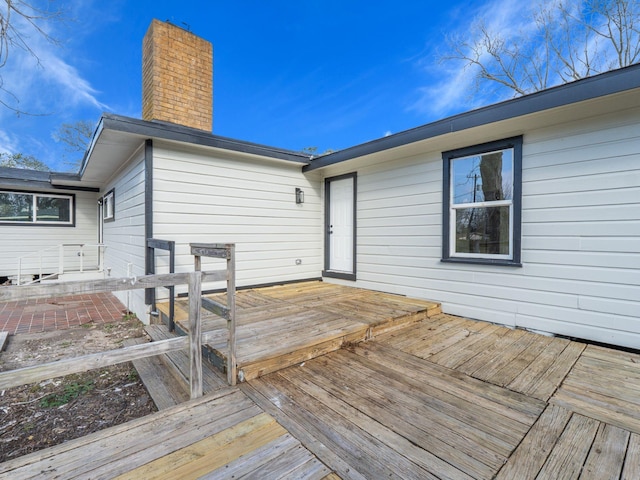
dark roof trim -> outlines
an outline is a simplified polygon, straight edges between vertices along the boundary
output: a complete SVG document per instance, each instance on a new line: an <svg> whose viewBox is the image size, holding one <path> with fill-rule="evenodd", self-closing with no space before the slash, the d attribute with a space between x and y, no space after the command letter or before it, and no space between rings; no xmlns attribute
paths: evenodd
<svg viewBox="0 0 640 480"><path fill-rule="evenodd" d="M50 181L51 172L45 171L27 169L8 167L0 167L0 181L9 180L18 180L28 182L44 182L49 183Z"/></svg>
<svg viewBox="0 0 640 480"><path fill-rule="evenodd" d="M342 150L317 158L303 168L303 172L307 172L370 154L439 136L525 115L625 91L640 87L640 63L631 66L590 77L517 98L467 112L392 135Z"/></svg>
<svg viewBox="0 0 640 480"><path fill-rule="evenodd" d="M163 139L251 154L299 163L305 165L309 163L309 157L301 153L243 141L211 134L207 132L172 123L156 121L148 121L112 114L102 114L102 116L87 154L83 160L81 171L81 176L86 167L86 163L102 130L112 130L139 135L145 138Z"/></svg>
<svg viewBox="0 0 640 480"><path fill-rule="evenodd" d="M6 167L0 167L0 188L13 187L11 188L30 189L63 190L78 191L87 191L98 192L99 188L74 186L68 185L56 185L55 180L79 180L79 175L75 174L61 173Z"/></svg>

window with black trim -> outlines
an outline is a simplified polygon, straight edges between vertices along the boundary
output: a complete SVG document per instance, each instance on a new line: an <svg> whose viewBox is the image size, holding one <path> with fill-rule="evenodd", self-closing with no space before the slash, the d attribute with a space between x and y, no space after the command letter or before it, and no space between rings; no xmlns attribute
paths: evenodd
<svg viewBox="0 0 640 480"><path fill-rule="evenodd" d="M47 225L55 225L74 226L74 195L58 195L42 193L34 193L10 191L0 191L0 224L32 225L36 224Z"/></svg>
<svg viewBox="0 0 640 480"><path fill-rule="evenodd" d="M115 219L115 195L114 188L104 195L102 199L102 203L103 207L102 206L103 219L105 222L114 221Z"/></svg>
<svg viewBox="0 0 640 480"><path fill-rule="evenodd" d="M443 261L521 265L521 186L522 136L450 151L443 153Z"/></svg>

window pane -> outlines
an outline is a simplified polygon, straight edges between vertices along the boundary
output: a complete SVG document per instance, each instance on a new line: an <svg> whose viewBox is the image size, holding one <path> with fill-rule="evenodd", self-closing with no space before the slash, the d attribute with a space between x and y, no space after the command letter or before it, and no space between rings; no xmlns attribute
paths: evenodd
<svg viewBox="0 0 640 480"><path fill-rule="evenodd" d="M509 200L513 198L513 148L499 151L455 159L451 161L453 202L455 204L483 202L488 201Z"/></svg>
<svg viewBox="0 0 640 480"><path fill-rule="evenodd" d="M5 193L0 193L0 221L23 222L33 222L33 196L29 194Z"/></svg>
<svg viewBox="0 0 640 480"><path fill-rule="evenodd" d="M64 222L69 223L71 220L71 202L69 198L45 197L38 196L37 199L37 222Z"/></svg>
<svg viewBox="0 0 640 480"><path fill-rule="evenodd" d="M487 254L509 255L509 206L502 207L480 208L464 208L455 210L456 230L456 253Z"/></svg>
<svg viewBox="0 0 640 480"><path fill-rule="evenodd" d="M112 192L106 195L103 200L103 219L112 219L114 216L114 193Z"/></svg>

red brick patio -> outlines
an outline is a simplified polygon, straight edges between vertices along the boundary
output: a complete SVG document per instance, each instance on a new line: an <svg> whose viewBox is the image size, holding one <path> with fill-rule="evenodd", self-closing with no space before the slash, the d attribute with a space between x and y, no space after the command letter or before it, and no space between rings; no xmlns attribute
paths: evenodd
<svg viewBox="0 0 640 480"><path fill-rule="evenodd" d="M4 331L10 334L23 333L34 333L68 328L93 322L98 323L108 323L121 319L127 308L111 293L101 293L99 294L87 294L43 299L16 301L0 303L0 331Z"/></svg>

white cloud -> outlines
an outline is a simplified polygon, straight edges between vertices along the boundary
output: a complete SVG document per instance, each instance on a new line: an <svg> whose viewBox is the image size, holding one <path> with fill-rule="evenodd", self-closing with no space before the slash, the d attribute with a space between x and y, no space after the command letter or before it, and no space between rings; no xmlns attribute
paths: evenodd
<svg viewBox="0 0 640 480"><path fill-rule="evenodd" d="M98 92L92 88L88 81L79 74L77 69L58 56L47 51L41 60L45 67L43 76L63 90L66 102L72 101L74 105L91 106L101 110L110 109L107 105L99 101L97 96Z"/></svg>
<svg viewBox="0 0 640 480"><path fill-rule="evenodd" d="M64 44L55 44L48 40L20 16L13 15L11 24L20 32L33 54L24 49L15 47L9 52L8 61L0 72L3 87L7 92L0 92L0 99L24 112L40 114L44 113L48 114L67 110L74 107L87 107L102 110L109 108L99 100L99 94L79 72L71 60L65 57L70 52L64 48ZM78 25L70 20L54 19L38 23L41 29L52 38L61 40L73 35L75 39L80 34ZM65 16L69 19L82 14L79 8L86 12L90 5L86 2L67 2ZM9 110L0 108L0 116L10 114Z"/></svg>
<svg viewBox="0 0 640 480"><path fill-rule="evenodd" d="M5 153L9 154L16 153L16 149L17 143L15 139L7 132L1 129L0 130L0 153Z"/></svg>
<svg viewBox="0 0 640 480"><path fill-rule="evenodd" d="M53 141L51 135L62 123L87 118L97 118L102 111L111 109L100 99L100 94L91 84L87 77L81 73L80 66L89 60L83 56L83 37L98 24L99 18L94 22L73 22L70 18L84 18L83 13L92 8L90 2L72 0L65 4L67 22L55 20L42 23L41 27L52 37L69 43L53 44L14 15L13 19L36 56L20 48L11 49L7 64L0 70L0 79L5 90L0 92L0 100L27 114L17 114L11 109L0 106L0 151L32 155L55 169L66 168L64 164L64 147Z"/></svg>
<svg viewBox="0 0 640 480"><path fill-rule="evenodd" d="M417 89L416 98L407 109L433 119L471 109L506 99L510 96L509 92L496 93L493 89L477 90L475 83L475 68L466 65L461 61L449 60L438 63L433 59L436 55L432 52L418 61L417 65L424 70L427 76L435 80ZM457 25L456 29L448 31L451 35L465 37L471 42L472 24L481 18L489 31L499 32L505 39L520 35L526 35L536 29L530 9L534 7L518 0L494 0L482 4L473 9L458 12L460 17L452 20L452 24ZM439 48L445 48L443 43Z"/></svg>

